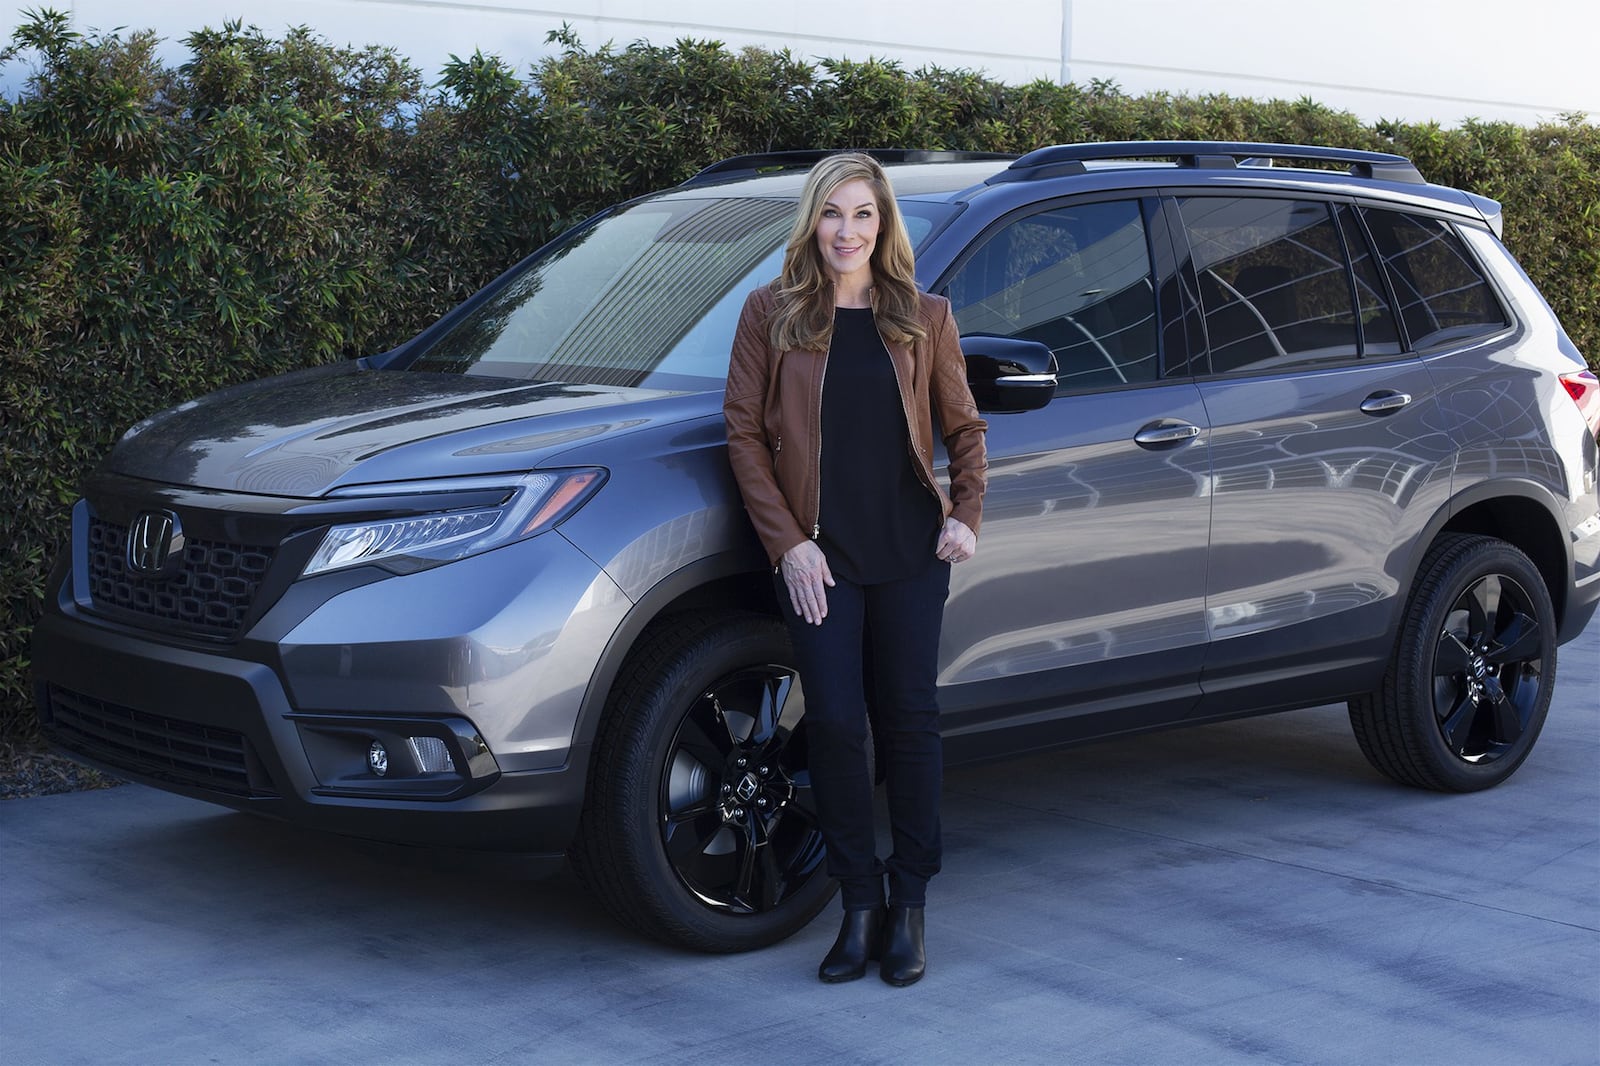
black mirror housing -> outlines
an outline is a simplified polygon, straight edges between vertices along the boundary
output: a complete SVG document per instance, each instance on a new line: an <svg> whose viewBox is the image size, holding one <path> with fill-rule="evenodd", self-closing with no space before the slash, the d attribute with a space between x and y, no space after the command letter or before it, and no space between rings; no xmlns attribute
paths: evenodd
<svg viewBox="0 0 1600 1066"><path fill-rule="evenodd" d="M984 334L972 334L961 337L961 348L966 361L968 383L980 411L988 413L1015 413L1036 410L1048 404L1055 394L1057 365L1053 352L1041 342Z"/></svg>

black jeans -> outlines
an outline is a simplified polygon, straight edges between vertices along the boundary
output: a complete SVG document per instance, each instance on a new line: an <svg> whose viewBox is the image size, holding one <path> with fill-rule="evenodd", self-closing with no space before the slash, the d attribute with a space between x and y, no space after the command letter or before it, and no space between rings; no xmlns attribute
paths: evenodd
<svg viewBox="0 0 1600 1066"><path fill-rule="evenodd" d="M942 747L936 698L937 656L950 564L934 559L921 574L905 580L860 586L836 575L836 587L827 590L828 614L820 626L809 625L794 612L781 577L776 579L781 611L787 619L805 696L805 725L813 796L827 852L827 872L840 882L846 910L876 907L884 902L883 874L888 874L890 904L923 906L928 880L940 869L941 847L939 805L942 786ZM874 733L885 768L893 851L885 864L877 861L873 820L873 769L867 761L868 712L866 687L871 679Z"/></svg>

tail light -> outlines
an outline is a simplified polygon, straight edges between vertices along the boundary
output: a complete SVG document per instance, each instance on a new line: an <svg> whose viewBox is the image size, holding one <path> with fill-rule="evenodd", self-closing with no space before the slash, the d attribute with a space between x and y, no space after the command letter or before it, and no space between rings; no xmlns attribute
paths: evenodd
<svg viewBox="0 0 1600 1066"><path fill-rule="evenodd" d="M1592 371L1584 370L1559 376L1561 383L1578 407L1592 434L1600 439L1600 381Z"/></svg>

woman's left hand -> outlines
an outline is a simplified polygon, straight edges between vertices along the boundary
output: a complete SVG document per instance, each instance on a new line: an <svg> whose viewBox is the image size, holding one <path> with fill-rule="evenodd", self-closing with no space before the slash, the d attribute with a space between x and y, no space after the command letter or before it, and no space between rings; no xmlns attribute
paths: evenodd
<svg viewBox="0 0 1600 1066"><path fill-rule="evenodd" d="M976 535L966 524L952 517L946 519L936 544L936 554L939 559L953 563L963 562L973 557L976 549Z"/></svg>

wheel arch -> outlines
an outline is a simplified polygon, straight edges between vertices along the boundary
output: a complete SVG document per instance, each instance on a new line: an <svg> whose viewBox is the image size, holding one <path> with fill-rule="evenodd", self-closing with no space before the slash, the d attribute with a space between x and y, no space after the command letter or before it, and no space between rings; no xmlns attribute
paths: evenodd
<svg viewBox="0 0 1600 1066"><path fill-rule="evenodd" d="M594 669L580 707L573 738L575 751L591 753L607 701L633 650L647 630L656 625L671 624L671 618L697 611L743 610L774 614L776 606L768 571L751 569L750 558L744 553L731 552L700 558L680 568L651 587L634 605L609 640Z"/></svg>
<svg viewBox="0 0 1600 1066"><path fill-rule="evenodd" d="M1513 545L1529 557L1546 584L1559 632L1564 624L1573 574L1572 546L1562 527L1560 503L1545 487L1532 482L1517 481L1475 485L1452 497L1448 504L1430 521L1423 536L1417 539L1407 571L1405 589L1414 587L1419 568L1431 547L1440 535L1454 533L1492 536Z"/></svg>
<svg viewBox="0 0 1600 1066"><path fill-rule="evenodd" d="M1558 633L1562 628L1573 580L1573 544L1563 531L1559 502L1541 485L1531 482L1513 482L1474 486L1450 500L1450 511L1428 535L1413 563L1413 579L1429 544L1441 533L1469 533L1496 538L1518 548L1530 559L1548 591Z"/></svg>

